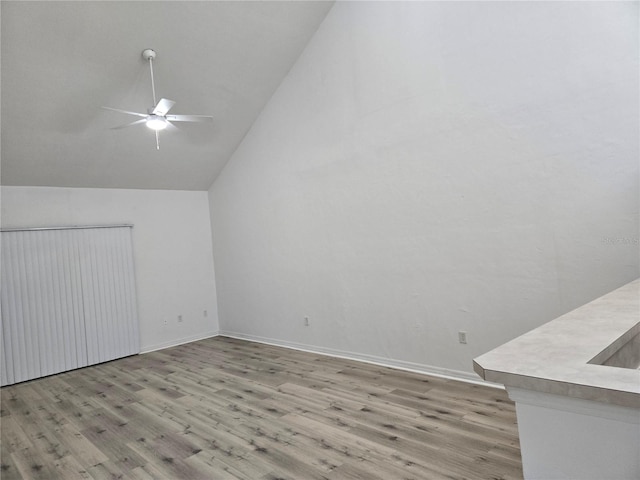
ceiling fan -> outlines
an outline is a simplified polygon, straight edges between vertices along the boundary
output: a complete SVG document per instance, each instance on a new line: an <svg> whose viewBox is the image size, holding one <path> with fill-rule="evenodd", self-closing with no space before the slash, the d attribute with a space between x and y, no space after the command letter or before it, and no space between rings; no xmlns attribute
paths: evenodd
<svg viewBox="0 0 640 480"><path fill-rule="evenodd" d="M151 49L145 49L142 53L142 57L149 62L151 77L151 83L154 106L148 110L147 114L108 107L101 107L105 109L136 116L143 118L127 124L115 127L112 129L119 129L144 123L149 128L155 131L156 141L156 147L159 151L159 131L168 128L175 128L171 122L201 122L212 121L213 117L205 115L169 115L168 113L175 103L174 101L164 98L157 102L156 97L153 69L153 61L156 56L156 52Z"/></svg>

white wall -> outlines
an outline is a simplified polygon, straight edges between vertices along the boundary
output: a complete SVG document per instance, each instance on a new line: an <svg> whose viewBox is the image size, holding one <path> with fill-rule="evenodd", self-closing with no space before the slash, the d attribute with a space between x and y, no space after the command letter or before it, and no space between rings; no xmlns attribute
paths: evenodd
<svg viewBox="0 0 640 480"><path fill-rule="evenodd" d="M638 277L638 3L605 2L338 2L209 192L221 327L224 332L399 364L420 365L471 372L472 358L573 308ZM457 343L457 330L468 331L468 346Z"/></svg>
<svg viewBox="0 0 640 480"><path fill-rule="evenodd" d="M216 334L219 331L207 192L98 189L33 187L2 187L1 191L2 227L134 224L133 235L141 342L142 351L146 351ZM183 316L183 323L177 323L178 314Z"/></svg>

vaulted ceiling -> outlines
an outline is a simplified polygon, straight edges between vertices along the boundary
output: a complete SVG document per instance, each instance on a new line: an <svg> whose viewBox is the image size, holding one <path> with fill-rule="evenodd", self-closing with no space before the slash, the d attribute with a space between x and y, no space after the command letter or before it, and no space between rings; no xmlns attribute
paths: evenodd
<svg viewBox="0 0 640 480"><path fill-rule="evenodd" d="M264 1L260 2L226 1L30 2L32 1L1 1L1 183L5 185L196 190L208 189L317 29L331 7L333 2ZM156 95L176 101L172 114L201 114L214 116L213 123L179 123L177 131L160 132L160 151L156 150L154 132L142 125L116 130L111 128L133 121L137 118L100 108L106 106L145 113L153 105L149 66L140 53L148 47L158 52L154 65Z"/></svg>

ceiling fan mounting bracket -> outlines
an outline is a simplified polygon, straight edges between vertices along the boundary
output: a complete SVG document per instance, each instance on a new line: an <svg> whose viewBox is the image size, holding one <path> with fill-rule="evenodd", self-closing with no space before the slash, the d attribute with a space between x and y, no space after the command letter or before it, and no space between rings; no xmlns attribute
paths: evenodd
<svg viewBox="0 0 640 480"><path fill-rule="evenodd" d="M152 49L145 49L144 51L143 49L142 56L143 58L148 61L150 60L154 60L156 56L156 52Z"/></svg>

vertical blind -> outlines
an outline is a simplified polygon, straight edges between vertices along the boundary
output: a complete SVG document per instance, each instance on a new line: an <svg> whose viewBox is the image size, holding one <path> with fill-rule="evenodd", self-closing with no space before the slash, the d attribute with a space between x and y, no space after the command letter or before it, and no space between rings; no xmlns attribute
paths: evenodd
<svg viewBox="0 0 640 480"><path fill-rule="evenodd" d="M131 231L131 226L108 227L95 227L47 229L8 230L1 232L1 307L0 344L2 348L0 372L2 386L135 354L140 352Z"/></svg>

